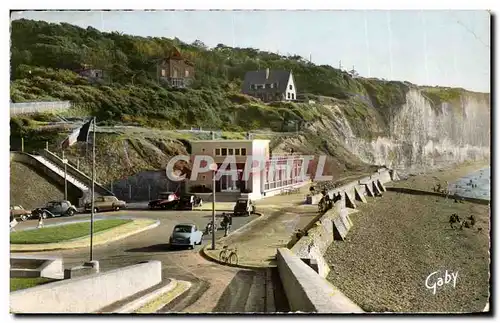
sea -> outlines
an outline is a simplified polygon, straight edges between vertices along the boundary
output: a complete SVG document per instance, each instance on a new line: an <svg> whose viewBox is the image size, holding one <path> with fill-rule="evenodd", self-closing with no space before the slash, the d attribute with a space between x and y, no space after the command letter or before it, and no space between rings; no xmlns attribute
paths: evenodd
<svg viewBox="0 0 500 323"><path fill-rule="evenodd" d="M454 192L459 196L490 200L491 180L490 167L486 167L484 168L469 174L452 183L450 183L448 188L450 192ZM473 187L472 184L475 184L476 187Z"/></svg>

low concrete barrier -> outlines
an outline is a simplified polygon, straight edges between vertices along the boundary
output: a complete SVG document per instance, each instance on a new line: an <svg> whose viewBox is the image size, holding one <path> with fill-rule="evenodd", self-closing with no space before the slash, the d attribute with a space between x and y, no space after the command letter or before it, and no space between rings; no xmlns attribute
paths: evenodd
<svg viewBox="0 0 500 323"><path fill-rule="evenodd" d="M333 207L324 214L314 218L305 229L306 235L288 245L290 249L278 249L278 268L282 282L292 310L306 312L343 313L363 312L360 308L332 286L326 279L330 268L323 255L334 240L344 240L353 224L350 219L348 210L356 207L355 201L367 202L365 196L379 196L386 189L384 184L391 181L394 176L388 169L379 169L376 173L361 179L343 185L327 192L331 199L340 194L341 199L334 203ZM322 193L307 197L306 204L316 204L322 199Z"/></svg>
<svg viewBox="0 0 500 323"><path fill-rule="evenodd" d="M15 278L27 278L42 277L56 279L64 279L64 273L63 262L62 258L42 256L33 256L11 255L10 260L10 277Z"/></svg>
<svg viewBox="0 0 500 323"><path fill-rule="evenodd" d="M330 269L323 255L334 240L340 230L343 239L352 225L348 216L343 212L347 212L347 209L343 207L343 202L338 200L333 207L313 223L308 226L306 231L307 235L302 237L295 243L291 249L292 252L305 261L309 261L321 277L325 277L329 274Z"/></svg>
<svg viewBox="0 0 500 323"><path fill-rule="evenodd" d="M379 195L384 188L383 184L392 181L391 172L393 171L386 169L379 169L376 173L358 180L346 184L331 190L326 193L332 198L338 193L347 194L349 198L347 201L348 202L347 206L350 207L350 201L359 200L362 202L364 202L362 198L360 199L356 199L356 190L364 195L373 196L375 195L372 190L376 190ZM306 198L305 204L318 204L323 196L322 194L315 194ZM355 203L353 202L351 205L355 208Z"/></svg>
<svg viewBox="0 0 500 323"><path fill-rule="evenodd" d="M363 310L349 299L340 291L326 280L315 273L312 269L290 250L285 248L279 248L277 251L277 259L279 275L288 300L291 311L322 313L363 313Z"/></svg>
<svg viewBox="0 0 500 323"><path fill-rule="evenodd" d="M60 281L10 293L10 307L12 313L92 313L123 299L159 284L162 279L160 260L147 262L101 273Z"/></svg>

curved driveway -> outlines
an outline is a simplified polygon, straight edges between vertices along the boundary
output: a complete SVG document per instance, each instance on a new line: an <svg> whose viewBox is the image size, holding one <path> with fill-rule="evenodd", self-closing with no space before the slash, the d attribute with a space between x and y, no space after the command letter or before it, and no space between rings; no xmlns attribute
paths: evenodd
<svg viewBox="0 0 500 323"><path fill-rule="evenodd" d="M164 311L213 312L242 312L249 309L250 298L264 298L265 291L264 286L265 272L246 270L218 265L203 258L200 254L201 246L197 246L194 250L170 250L168 244L169 237L175 224L183 222L191 222L196 224L202 231L211 219L211 211L160 211L138 210L125 210L117 212L101 213L96 214L96 219L128 217L157 219L161 222L159 226L127 238L94 248L94 259L99 261L101 270L104 271L135 264L141 261L152 260L158 260L162 262L164 278L173 278L191 281L193 285L187 294L179 301L168 306ZM65 268L71 268L89 260L89 248L36 253L63 257ZM89 221L89 214L80 214L70 218L60 218L48 219L44 221L46 226L76 221ZM233 218L233 231L256 218L256 216ZM30 220L19 224L16 229L21 230L37 226L37 220ZM265 311L264 306L254 306L253 311ZM203 246L210 242L209 236L205 236ZM223 231L219 230L217 238L223 236ZM252 286L259 285L259 289ZM253 292L250 297L250 288Z"/></svg>

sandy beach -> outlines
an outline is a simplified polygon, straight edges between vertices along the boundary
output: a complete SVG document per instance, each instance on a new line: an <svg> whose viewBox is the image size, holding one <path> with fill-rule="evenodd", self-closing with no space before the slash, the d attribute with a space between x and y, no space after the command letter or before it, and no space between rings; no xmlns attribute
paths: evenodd
<svg viewBox="0 0 500 323"><path fill-rule="evenodd" d="M412 195L393 192L385 192L382 198L369 198L367 204L358 203L358 212L351 216L354 225L347 237L347 241L332 243L325 256L332 267L328 279L344 293L366 311L413 312L477 312L483 310L489 298L489 217L488 206L470 203L455 203L453 199L446 199L434 196ZM394 186L430 190L437 180L451 182L488 165L484 162L477 162L418 176L411 176L406 180L390 184ZM448 222L451 213L457 213L462 218L475 214L476 221L475 228L451 229ZM436 293L432 286L441 277L446 284L436 287Z"/></svg>

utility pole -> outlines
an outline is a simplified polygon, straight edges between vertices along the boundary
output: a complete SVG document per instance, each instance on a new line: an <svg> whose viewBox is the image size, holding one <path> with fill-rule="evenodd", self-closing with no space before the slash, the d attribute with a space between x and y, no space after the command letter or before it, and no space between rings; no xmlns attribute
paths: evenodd
<svg viewBox="0 0 500 323"><path fill-rule="evenodd" d="M340 62L339 60L339 70L342 70L341 60Z"/></svg>
<svg viewBox="0 0 500 323"><path fill-rule="evenodd" d="M212 205L212 250L215 250L215 230L216 232L215 225L215 208L216 198L215 194L216 188L216 174L217 166L215 163L211 165L211 167L213 171L212 188L213 194L212 193L213 198Z"/></svg>
<svg viewBox="0 0 500 323"><path fill-rule="evenodd" d="M64 149L62 152L62 158L64 166L64 200L68 200L67 187L67 164L68 160L65 158Z"/></svg>
<svg viewBox="0 0 500 323"><path fill-rule="evenodd" d="M21 151L24 152L24 137L21 137Z"/></svg>
<svg viewBox="0 0 500 323"><path fill-rule="evenodd" d="M94 223L94 202L95 196L94 198L95 192L94 186L95 182L95 157L96 135L96 119L94 116L93 123L93 129L92 152L92 168L91 191L91 210L90 233L90 262L93 262L93 243Z"/></svg>

